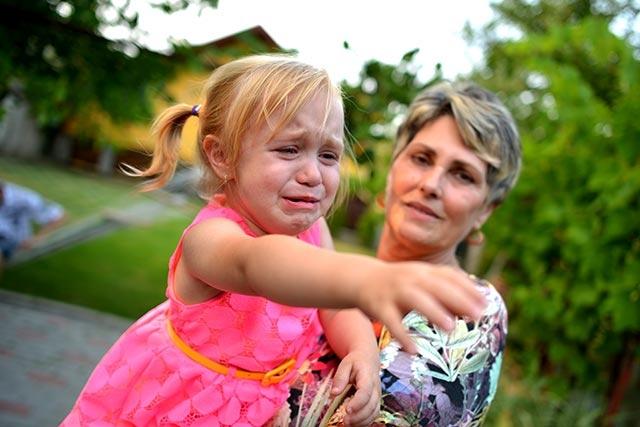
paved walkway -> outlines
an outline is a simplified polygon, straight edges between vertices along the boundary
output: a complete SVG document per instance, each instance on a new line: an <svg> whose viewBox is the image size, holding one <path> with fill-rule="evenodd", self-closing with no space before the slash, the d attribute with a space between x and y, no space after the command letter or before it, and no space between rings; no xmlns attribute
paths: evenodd
<svg viewBox="0 0 640 427"><path fill-rule="evenodd" d="M70 409L80 390L97 361L132 321L129 320L58 302L0 290L0 399L0 427L39 427L56 426Z"/></svg>

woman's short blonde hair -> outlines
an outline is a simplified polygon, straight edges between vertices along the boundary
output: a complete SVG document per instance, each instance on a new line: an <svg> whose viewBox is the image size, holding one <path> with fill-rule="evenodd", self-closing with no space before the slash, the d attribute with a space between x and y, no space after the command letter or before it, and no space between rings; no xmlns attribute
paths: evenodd
<svg viewBox="0 0 640 427"><path fill-rule="evenodd" d="M496 205L502 202L517 181L521 167L521 149L519 135L513 117L504 105L495 94L475 84L468 82L456 83L444 82L428 88L416 96L410 106L406 117L398 129L392 159L395 160L425 124L432 122L441 116L448 115L453 117L467 147L488 164L487 181L489 188L487 203Z"/></svg>

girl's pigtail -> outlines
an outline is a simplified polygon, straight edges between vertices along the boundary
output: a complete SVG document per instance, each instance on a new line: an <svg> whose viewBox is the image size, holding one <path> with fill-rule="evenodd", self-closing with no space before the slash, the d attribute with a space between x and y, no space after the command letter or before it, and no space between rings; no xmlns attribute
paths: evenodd
<svg viewBox="0 0 640 427"><path fill-rule="evenodd" d="M189 117L193 115L197 115L197 110L186 104L179 104L168 108L156 118L152 125L151 129L155 144L151 164L147 169L142 170L127 164L121 164L121 171L128 176L152 178L142 185L141 191L152 191L163 187L173 177L179 158L179 151L182 133L184 125Z"/></svg>

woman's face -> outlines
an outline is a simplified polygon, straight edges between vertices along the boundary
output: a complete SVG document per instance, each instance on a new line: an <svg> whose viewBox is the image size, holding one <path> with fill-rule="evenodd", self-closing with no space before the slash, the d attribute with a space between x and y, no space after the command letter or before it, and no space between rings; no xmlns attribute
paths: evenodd
<svg viewBox="0 0 640 427"><path fill-rule="evenodd" d="M424 125L393 163L387 180L386 201L386 219L379 249L379 256L391 260L423 259L438 263L456 264L455 251L458 244L475 228L480 228L493 209L485 205L489 187L486 182L487 164L464 144L454 119L448 114Z"/></svg>

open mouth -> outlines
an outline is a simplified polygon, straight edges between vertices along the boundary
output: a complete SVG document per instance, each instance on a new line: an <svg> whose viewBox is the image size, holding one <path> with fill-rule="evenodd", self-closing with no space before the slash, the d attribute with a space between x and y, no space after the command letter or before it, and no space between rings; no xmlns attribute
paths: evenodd
<svg viewBox="0 0 640 427"><path fill-rule="evenodd" d="M318 198L306 196L293 196L291 197L284 197L284 200L291 206L297 208L307 209L311 209L316 207L320 201Z"/></svg>
<svg viewBox="0 0 640 427"><path fill-rule="evenodd" d="M312 197L304 196L300 196L302 197L283 197L287 200L296 203L318 203L319 199Z"/></svg>

